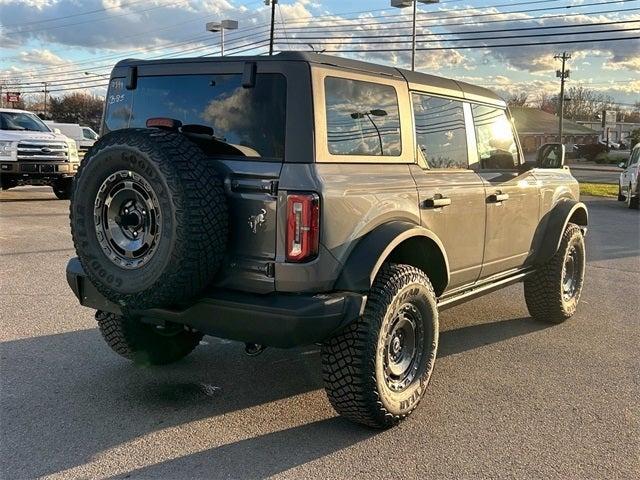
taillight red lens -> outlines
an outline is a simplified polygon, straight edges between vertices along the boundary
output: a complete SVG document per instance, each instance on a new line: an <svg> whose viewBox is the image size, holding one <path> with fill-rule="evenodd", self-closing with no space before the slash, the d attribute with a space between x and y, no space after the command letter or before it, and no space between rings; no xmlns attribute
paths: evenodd
<svg viewBox="0 0 640 480"><path fill-rule="evenodd" d="M287 195L287 209L286 260L290 262L303 262L308 261L316 257L318 253L319 243L319 225L320 221L319 216L319 198L317 194L297 193Z"/></svg>

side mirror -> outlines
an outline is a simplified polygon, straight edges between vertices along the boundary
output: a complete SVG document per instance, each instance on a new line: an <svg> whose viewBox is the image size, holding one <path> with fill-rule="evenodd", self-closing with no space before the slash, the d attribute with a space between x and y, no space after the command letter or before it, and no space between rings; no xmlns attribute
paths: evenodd
<svg viewBox="0 0 640 480"><path fill-rule="evenodd" d="M540 168L562 168L565 160L565 148L563 144L557 143L549 143L541 146L537 153L536 167Z"/></svg>
<svg viewBox="0 0 640 480"><path fill-rule="evenodd" d="M626 168L626 162L622 161L624 162L620 162L618 165L619 168L624 168L622 169Z"/></svg>
<svg viewBox="0 0 640 480"><path fill-rule="evenodd" d="M56 134L61 134L61 130L58 128L54 128L53 131Z"/></svg>

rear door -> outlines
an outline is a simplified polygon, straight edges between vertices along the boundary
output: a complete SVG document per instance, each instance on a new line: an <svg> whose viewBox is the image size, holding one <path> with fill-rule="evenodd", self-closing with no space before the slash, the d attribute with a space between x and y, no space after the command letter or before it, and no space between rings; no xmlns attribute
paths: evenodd
<svg viewBox="0 0 640 480"><path fill-rule="evenodd" d="M493 106L471 105L474 124L474 131L478 158L477 169L485 184L486 194L486 227L484 257L481 277L484 278L521 267L531 252L533 237L539 221L539 190L535 176L531 171L521 172L519 168L520 154L513 126L505 109Z"/></svg>
<svg viewBox="0 0 640 480"><path fill-rule="evenodd" d="M213 129L213 138L209 136L194 139L205 152L222 177L227 195L229 214L229 238L226 263L218 276L217 285L257 292L274 291L274 261L276 257L277 215L277 198L278 182L283 163L288 156L295 156L295 151L288 150L287 109L290 94L302 96L295 88L290 93L288 86L289 72L300 70L300 64L280 62L249 62L225 61L191 63L161 64L140 64L137 69L137 86L131 91L124 89L122 79L112 79L107 101L107 111L105 115L105 131L128 127L144 127L147 119L154 117L167 117L181 121L183 125L204 125Z"/></svg>
<svg viewBox="0 0 640 480"><path fill-rule="evenodd" d="M449 289L475 282L480 274L482 264L485 229L485 186L478 174L469 168L468 146L463 104L460 100L413 92L412 96L418 160L411 168L418 189L421 220L422 225L436 234L443 243L449 260L450 272Z"/></svg>

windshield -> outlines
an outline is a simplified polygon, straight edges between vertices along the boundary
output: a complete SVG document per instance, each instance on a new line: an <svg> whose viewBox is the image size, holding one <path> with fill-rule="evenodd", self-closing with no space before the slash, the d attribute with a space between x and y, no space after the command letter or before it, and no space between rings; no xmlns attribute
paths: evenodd
<svg viewBox="0 0 640 480"><path fill-rule="evenodd" d="M0 130L27 131L50 132L52 131L34 114L22 112L0 112Z"/></svg>
<svg viewBox="0 0 640 480"><path fill-rule="evenodd" d="M226 154L248 157L258 157L283 159L284 153L286 98L286 79L281 74L256 74L256 84L250 88L242 87L242 74L179 75L139 77L136 90L125 90L123 79L112 79L106 101L105 132L128 127L145 127L149 118L160 117L178 120L184 125L191 124L203 125L212 128L215 139L236 148L224 150Z"/></svg>

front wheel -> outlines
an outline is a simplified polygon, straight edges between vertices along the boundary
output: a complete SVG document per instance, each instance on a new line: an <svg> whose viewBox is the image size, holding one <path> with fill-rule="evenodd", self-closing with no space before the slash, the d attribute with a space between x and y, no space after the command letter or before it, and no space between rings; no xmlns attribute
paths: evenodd
<svg viewBox="0 0 640 480"><path fill-rule="evenodd" d="M54 182L52 186L53 191L57 198L61 200L69 200L71 197L73 185L73 178L65 178L63 179L59 179Z"/></svg>
<svg viewBox="0 0 640 480"><path fill-rule="evenodd" d="M537 320L552 323L562 323L575 313L581 294L584 280L585 268L585 246L583 233L578 225L569 223L562 237L559 248L552 258L542 265L532 274L527 277L524 282L524 288L525 300L530 314Z"/></svg>
<svg viewBox="0 0 640 480"><path fill-rule="evenodd" d="M100 331L105 341L113 351L127 359L143 365L162 365L172 363L181 359L190 353L200 342L203 336L200 332L186 330L184 326L175 324L162 327L143 323L135 318L113 314L107 312L97 311L95 317L98 323Z"/></svg>
<svg viewBox="0 0 640 480"><path fill-rule="evenodd" d="M386 264L382 269L371 288L364 313L361 317L326 342L322 347L322 362L324 386L330 403L339 414L353 421L377 428L391 427L410 414L417 406L424 394L432 373L437 352L439 328L435 294L428 278L424 272L412 266L399 264Z"/></svg>
<svg viewBox="0 0 640 480"><path fill-rule="evenodd" d="M619 186L617 198L618 201L625 201L626 197L622 194L622 190L620 184Z"/></svg>
<svg viewBox="0 0 640 480"><path fill-rule="evenodd" d="M627 204L628 208L633 209L639 209L640 203L640 197L637 195L633 195L632 185L630 184L627 191L627 197L626 195Z"/></svg>

